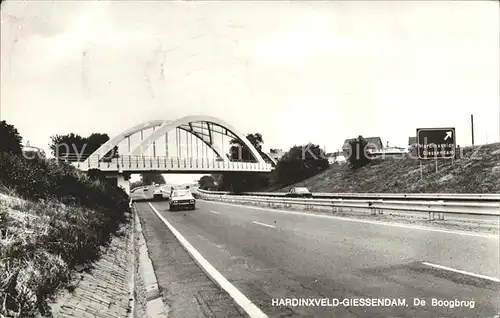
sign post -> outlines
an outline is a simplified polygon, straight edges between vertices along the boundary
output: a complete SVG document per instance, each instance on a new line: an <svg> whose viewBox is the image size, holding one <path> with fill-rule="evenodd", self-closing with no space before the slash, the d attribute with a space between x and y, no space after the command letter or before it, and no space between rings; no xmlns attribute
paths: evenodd
<svg viewBox="0 0 500 318"><path fill-rule="evenodd" d="M419 160L420 166L420 175L422 181L423 179L423 171L422 162L423 161Z"/></svg>
<svg viewBox="0 0 500 318"><path fill-rule="evenodd" d="M474 146L474 125L473 114L471 114L471 134L472 142L472 146Z"/></svg>
<svg viewBox="0 0 500 318"><path fill-rule="evenodd" d="M416 130L417 134L417 144L418 158L422 160L435 159L436 161L436 172L437 170L437 159L452 159L455 157L456 145L455 128L419 128Z"/></svg>

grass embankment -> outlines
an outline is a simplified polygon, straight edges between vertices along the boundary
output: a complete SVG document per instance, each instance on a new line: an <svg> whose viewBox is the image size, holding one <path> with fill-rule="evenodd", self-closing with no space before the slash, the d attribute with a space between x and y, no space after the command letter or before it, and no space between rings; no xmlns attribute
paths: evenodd
<svg viewBox="0 0 500 318"><path fill-rule="evenodd" d="M438 172L436 172L435 162L431 160L422 163L423 176L421 180L420 164L418 160L407 157L400 159L375 160L366 166L353 170L347 165L335 165L315 176L290 186L269 188L268 191L286 191L295 186L305 186L314 192L345 193L351 192L356 193L500 193L500 143L463 148L461 158L453 160L439 160L438 165Z"/></svg>
<svg viewBox="0 0 500 318"><path fill-rule="evenodd" d="M115 186L96 180L92 180L69 165L41 159L28 160L18 156L0 153L0 316L15 317L32 317L38 314L49 314L48 300L62 287L68 287L74 269L81 267L85 268L100 255L102 249L126 219L129 199L125 192Z"/></svg>

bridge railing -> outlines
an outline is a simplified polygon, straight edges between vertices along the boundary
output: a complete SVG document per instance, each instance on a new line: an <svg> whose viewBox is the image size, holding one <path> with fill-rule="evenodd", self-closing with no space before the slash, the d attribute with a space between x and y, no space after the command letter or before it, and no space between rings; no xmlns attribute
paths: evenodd
<svg viewBox="0 0 500 318"><path fill-rule="evenodd" d="M167 170L171 169L176 170L201 170L205 169L224 170L265 171L269 171L273 168L270 164L264 163L241 161L223 161L213 158L192 158L149 156L122 155L118 157L110 159L93 156L89 157L84 161L74 161L72 164L78 168L85 169L118 170Z"/></svg>

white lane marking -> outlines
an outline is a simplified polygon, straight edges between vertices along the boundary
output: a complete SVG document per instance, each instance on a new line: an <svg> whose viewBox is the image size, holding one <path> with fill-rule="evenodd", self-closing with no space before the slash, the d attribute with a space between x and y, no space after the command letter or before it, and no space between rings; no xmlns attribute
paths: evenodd
<svg viewBox="0 0 500 318"><path fill-rule="evenodd" d="M275 228L275 226L266 224L265 223L261 223L256 221L252 221L252 223L268 227L273 228Z"/></svg>
<svg viewBox="0 0 500 318"><path fill-rule="evenodd" d="M220 213L216 211L210 210L210 212L216 214L220 214Z"/></svg>
<svg viewBox="0 0 500 318"><path fill-rule="evenodd" d="M151 203L148 203L154 212L169 229L184 248L198 264L210 278L214 281L231 296L250 317L254 318L268 318L268 316L264 313L233 285L204 258L182 235L182 234L175 229L157 210Z"/></svg>
<svg viewBox="0 0 500 318"><path fill-rule="evenodd" d="M430 263L426 262L422 262L422 264L432 267L450 271L466 275L480 278L493 281L496 282L500 282L500 279L494 277L477 274L465 271L452 268L440 265Z"/></svg>
<svg viewBox="0 0 500 318"><path fill-rule="evenodd" d="M253 209L279 213L291 214L316 217L321 218L333 219L338 220L344 221L378 225L411 229L445 233L469 236L486 238L498 240L500 235L484 234L468 232L440 229L421 226L401 224L402 223L393 223L378 221L366 220L344 217L333 216L321 214L315 214L303 212L290 211L250 206L230 203L213 201L203 201L205 202L224 205Z"/></svg>

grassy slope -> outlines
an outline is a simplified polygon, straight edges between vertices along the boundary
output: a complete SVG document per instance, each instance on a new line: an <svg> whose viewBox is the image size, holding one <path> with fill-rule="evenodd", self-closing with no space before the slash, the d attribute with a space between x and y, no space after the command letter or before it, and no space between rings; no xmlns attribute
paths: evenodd
<svg viewBox="0 0 500 318"><path fill-rule="evenodd" d="M4 308L0 308L0 315L15 316L14 312L23 317L33 317L40 311L46 313L47 304L46 299L52 295L55 291L69 281L71 276L70 269L61 256L51 252L46 247L50 232L54 231L53 226L50 222L50 215L59 217L63 213L67 212L61 204L47 203L34 203L6 193L5 189L0 189L0 228L5 234L0 239L0 299L4 302L14 301L18 306L11 304Z"/></svg>
<svg viewBox="0 0 500 318"><path fill-rule="evenodd" d="M46 315L50 314L49 299L62 287L71 287L71 279L76 270L92 268L92 262L98 258L109 242L112 235L116 234L121 223L127 222L129 198L123 191L105 182L90 179L83 173L70 166L47 160L27 160L12 154L0 153L0 317L34 317L39 314Z"/></svg>
<svg viewBox="0 0 500 318"><path fill-rule="evenodd" d="M462 158L454 160L453 164L449 161L440 161L437 174L434 161L422 164L423 168L423 179L420 178L420 168L419 161L415 159L390 159L374 161L367 166L352 171L347 165L341 166L332 166L327 170L313 177L293 185L282 188L276 191L285 191L294 186L307 186L312 192L328 192L333 193L338 192L377 193L417 193L421 192L436 193L500 193L500 143L464 148Z"/></svg>

